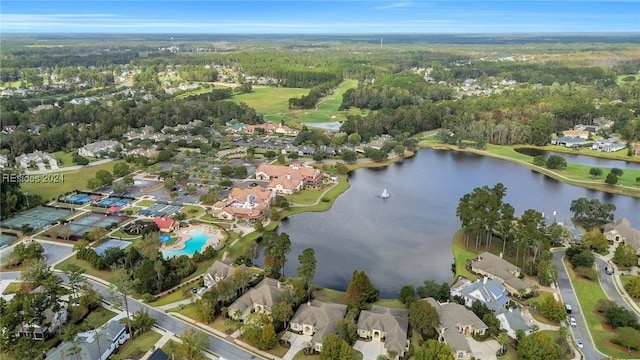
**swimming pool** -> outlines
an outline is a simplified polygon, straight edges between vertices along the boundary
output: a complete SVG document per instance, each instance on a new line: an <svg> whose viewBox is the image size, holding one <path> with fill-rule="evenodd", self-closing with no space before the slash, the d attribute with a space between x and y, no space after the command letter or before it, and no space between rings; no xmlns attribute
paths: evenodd
<svg viewBox="0 0 640 360"><path fill-rule="evenodd" d="M193 229L195 230L190 230L189 234L190 238L185 242L183 249L175 250L161 250L165 258L170 258L174 256L186 255L191 256L197 251L202 252L207 242L214 238L204 233L202 229Z"/></svg>

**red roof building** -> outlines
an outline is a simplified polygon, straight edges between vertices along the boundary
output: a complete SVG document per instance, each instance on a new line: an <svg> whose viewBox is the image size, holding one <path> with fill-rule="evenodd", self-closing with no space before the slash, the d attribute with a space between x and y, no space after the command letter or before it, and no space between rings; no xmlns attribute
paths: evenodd
<svg viewBox="0 0 640 360"><path fill-rule="evenodd" d="M177 225L177 223L174 219L164 216L162 217L158 217L154 218L154 222L158 227L161 232L170 232L176 229Z"/></svg>

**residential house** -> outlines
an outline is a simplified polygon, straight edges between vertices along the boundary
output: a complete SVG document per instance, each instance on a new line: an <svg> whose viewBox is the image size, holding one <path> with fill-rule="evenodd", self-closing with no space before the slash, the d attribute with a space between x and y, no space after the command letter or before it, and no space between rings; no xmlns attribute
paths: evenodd
<svg viewBox="0 0 640 360"><path fill-rule="evenodd" d="M295 161L289 166L261 164L257 166L255 175L257 180L271 180L267 188L278 193L291 194L302 189L304 187L311 187L319 185L323 179L323 175L319 170L312 167L302 166L299 162Z"/></svg>
<svg viewBox="0 0 640 360"><path fill-rule="evenodd" d="M53 155L37 150L31 153L18 156L15 160L18 165L22 168L27 169L31 166L32 162L41 170L46 170L46 164L52 169L58 169L57 161Z"/></svg>
<svg viewBox="0 0 640 360"><path fill-rule="evenodd" d="M2 127L2 133L9 134L11 134L15 132L17 128L17 126L15 125L6 125Z"/></svg>
<svg viewBox="0 0 640 360"><path fill-rule="evenodd" d="M426 301L435 308L440 320L440 325L438 329L438 341L446 343L454 354L454 358L458 360L470 360L475 357L469 344L468 339L474 335L484 335L488 330L488 326L474 313L462 305L453 302L441 303L432 298L427 298L419 301Z"/></svg>
<svg viewBox="0 0 640 360"><path fill-rule="evenodd" d="M161 216L163 217L155 217L153 221L158 227L161 232L171 232L178 228L178 222L175 220L171 218L166 216Z"/></svg>
<svg viewBox="0 0 640 360"><path fill-rule="evenodd" d="M521 270L520 268L497 256L488 252L484 252L471 262L471 271L482 276L486 276L491 279L497 278L501 280L511 296L521 296L520 292L529 293L533 290L534 283L531 281L520 277L521 275Z"/></svg>
<svg viewBox="0 0 640 360"><path fill-rule="evenodd" d="M634 155L636 156L640 156L640 144L639 144L634 147Z"/></svg>
<svg viewBox="0 0 640 360"><path fill-rule="evenodd" d="M269 134L276 134L290 136L298 136L299 131L293 129L283 124L279 123L271 123L267 122L267 123L251 125L247 125L242 129L244 133L250 134L254 134L256 129L262 129L263 132Z"/></svg>
<svg viewBox="0 0 640 360"><path fill-rule="evenodd" d="M147 359L148 360L170 360L170 358L162 349L158 348L156 348L153 352Z"/></svg>
<svg viewBox="0 0 640 360"><path fill-rule="evenodd" d="M507 331L508 335L515 339L517 330L522 330L526 333L531 333L531 327L525 323L520 310L511 300L506 289L499 279L489 279L485 276L482 280L478 279L478 281L467 283L456 289L452 290L452 295L460 297L464 299L464 305L470 308L475 301L479 301L493 311L500 322L500 328Z"/></svg>
<svg viewBox="0 0 640 360"><path fill-rule="evenodd" d="M251 188L232 188L228 196L225 200L216 202L213 209L214 214L221 219L231 220L237 218L242 218L246 220L252 220L261 219L264 215L264 211L269 208L275 196L275 192L262 186L258 186Z"/></svg>
<svg viewBox="0 0 640 360"><path fill-rule="evenodd" d="M138 156L143 156L150 159L158 157L159 151L153 148L143 149L145 148L137 148L126 152L127 155Z"/></svg>
<svg viewBox="0 0 640 360"><path fill-rule="evenodd" d="M386 352L387 357L393 359L398 359L404 356L405 352L409 350L409 340L407 336L408 326L408 311L404 309L393 309L376 305L372 305L371 310L361 310L357 325L358 336L362 338L371 339L373 341L384 342L383 347Z"/></svg>
<svg viewBox="0 0 640 360"><path fill-rule="evenodd" d="M640 256L640 230L632 227L628 219L624 218L621 218L612 223L605 225L603 232L607 240L615 242L620 242L631 245L636 249L639 256ZM639 266L640 264L640 258L639 260Z"/></svg>
<svg viewBox="0 0 640 360"><path fill-rule="evenodd" d="M92 143L86 145L78 149L78 155L88 157L96 158L107 155L112 152L116 151L118 147L122 150L122 146L119 142L112 140L106 140L102 141L99 141Z"/></svg>
<svg viewBox="0 0 640 360"><path fill-rule="evenodd" d="M321 352L324 339L329 335L335 332L338 324L345 316L347 309L346 305L322 302L317 300L312 301L301 305L291 319L289 323L290 329L303 334L312 336L311 341L313 349L317 352Z"/></svg>
<svg viewBox="0 0 640 360"><path fill-rule="evenodd" d="M232 280L234 272L236 268L242 269L246 271L247 267L243 264L237 267L233 267L231 264L231 258L227 258L219 262L216 260L206 271L203 277L204 282L204 286L208 288L213 286L221 281L227 281Z"/></svg>
<svg viewBox="0 0 640 360"><path fill-rule="evenodd" d="M251 312L258 312L270 314L272 310L273 305L281 301L284 289L284 285L280 281L269 278L265 278L254 287L250 289L242 295L228 307L228 315L235 320L244 320Z"/></svg>
<svg viewBox="0 0 640 360"><path fill-rule="evenodd" d="M618 139L614 138L610 138L606 139L601 139L595 141L591 148L594 150L608 152L615 152L624 149L626 145L618 142Z"/></svg>
<svg viewBox="0 0 640 360"><path fill-rule="evenodd" d="M55 311L53 305L44 310L42 314L44 317L41 323L33 323L23 322L18 327L18 336L23 337L27 337L36 340L45 340L54 335L53 334L62 329L62 327L67 320L67 301L59 301L57 305L60 308ZM34 293L41 293L45 291L44 286L39 286L31 292Z"/></svg>
<svg viewBox="0 0 640 360"><path fill-rule="evenodd" d="M554 145L564 146L569 148L586 145L588 142L587 140L580 137L576 137L564 136L563 137L559 137L551 140L551 144Z"/></svg>
<svg viewBox="0 0 640 360"><path fill-rule="evenodd" d="M63 360L71 358L78 360L107 360L111 354L130 338L130 334L126 332L126 328L124 324L118 320L111 319L111 320L99 328L78 334L76 339L80 340L75 344L72 342L64 342L59 346L49 351L46 356L46 360Z"/></svg>

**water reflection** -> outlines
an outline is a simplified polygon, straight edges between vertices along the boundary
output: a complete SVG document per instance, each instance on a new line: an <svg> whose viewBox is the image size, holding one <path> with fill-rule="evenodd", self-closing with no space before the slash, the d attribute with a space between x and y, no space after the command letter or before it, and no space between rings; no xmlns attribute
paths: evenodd
<svg viewBox="0 0 640 360"><path fill-rule="evenodd" d="M384 297L395 297L400 288L407 283L420 284L427 278L442 282L451 280L451 237L461 227L455 213L459 199L475 187L502 182L507 188L506 201L512 204L518 215L530 208L549 214L557 211L557 220L568 221L570 216L569 208L571 201L581 197L597 198L617 205L616 217L626 216L636 227L640 226L640 199L604 193L564 184L553 179L512 163L473 154L423 149L400 166L392 166L382 169L358 169L350 178L351 187L337 199L331 210L320 213L307 213L294 216L281 224L280 229L291 236L292 250L285 271L288 275L295 275L298 264L297 257L308 246L316 250L317 264L315 284L345 290L354 270L365 270ZM385 187L392 196L384 201L378 196Z"/></svg>

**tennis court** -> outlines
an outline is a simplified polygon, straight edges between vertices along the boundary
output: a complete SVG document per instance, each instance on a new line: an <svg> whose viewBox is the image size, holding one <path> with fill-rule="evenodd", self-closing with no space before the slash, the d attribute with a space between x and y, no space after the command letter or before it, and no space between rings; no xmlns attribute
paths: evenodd
<svg viewBox="0 0 640 360"><path fill-rule="evenodd" d="M97 202L94 206L106 208L113 206L120 207L120 208L128 204L134 200L130 198L120 197L109 197L107 198Z"/></svg>
<svg viewBox="0 0 640 360"><path fill-rule="evenodd" d="M84 205L92 201L95 201L100 199L100 197L96 195L91 195L84 193L77 193L79 194L70 195L65 198L64 202L66 203L78 205Z"/></svg>
<svg viewBox="0 0 640 360"><path fill-rule="evenodd" d="M17 236L12 234L1 233L0 236L0 248L4 247L11 244L13 241L17 240Z"/></svg>
<svg viewBox="0 0 640 360"><path fill-rule="evenodd" d="M95 252L100 256L101 256L105 253L108 248L118 248L123 249L127 247L133 243L129 241L120 240L116 239L109 239L94 249Z"/></svg>
<svg viewBox="0 0 640 360"><path fill-rule="evenodd" d="M73 214L74 209L57 208L45 206L41 206L29 210L14 217L1 222L2 227L20 230L24 223L25 224L29 225L35 230L41 229L56 222L61 219Z"/></svg>
<svg viewBox="0 0 640 360"><path fill-rule="evenodd" d="M171 216L179 211L183 207L176 205L170 205L157 203L145 209L138 211L137 215L153 217Z"/></svg>
<svg viewBox="0 0 640 360"><path fill-rule="evenodd" d="M89 231L94 228L99 227L105 228L105 227L114 223L120 224L129 218L125 216L117 216L113 215L107 216L103 214L91 213L92 214L75 219L67 225L73 232L71 238L77 238L81 237L84 233Z"/></svg>

